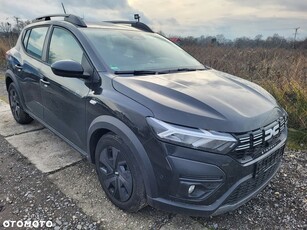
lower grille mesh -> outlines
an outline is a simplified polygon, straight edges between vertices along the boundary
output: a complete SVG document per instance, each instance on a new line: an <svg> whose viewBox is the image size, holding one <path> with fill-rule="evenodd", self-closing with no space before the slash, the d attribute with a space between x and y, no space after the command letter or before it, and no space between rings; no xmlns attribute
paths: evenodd
<svg viewBox="0 0 307 230"><path fill-rule="evenodd" d="M224 204L234 204L238 202L243 199L263 185L273 174L276 170L278 166L278 162L279 162L285 148L281 148L275 152L268 157L258 162L258 166L255 170L255 174L254 177L244 182L237 187L233 192L226 200Z"/></svg>

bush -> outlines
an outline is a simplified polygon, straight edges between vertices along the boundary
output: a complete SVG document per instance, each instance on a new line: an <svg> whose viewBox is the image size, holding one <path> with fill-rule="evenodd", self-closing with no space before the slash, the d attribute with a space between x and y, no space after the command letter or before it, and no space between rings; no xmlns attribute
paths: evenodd
<svg viewBox="0 0 307 230"><path fill-rule="evenodd" d="M12 34L14 33L6 34L1 34L0 32L0 67L2 70L5 66L5 56L6 52L10 49L10 47L14 46L18 38L18 34Z"/></svg>
<svg viewBox="0 0 307 230"><path fill-rule="evenodd" d="M9 45L8 43L7 45L6 39L0 38L0 68L4 68L5 64L5 54L6 52L9 48L8 49Z"/></svg>

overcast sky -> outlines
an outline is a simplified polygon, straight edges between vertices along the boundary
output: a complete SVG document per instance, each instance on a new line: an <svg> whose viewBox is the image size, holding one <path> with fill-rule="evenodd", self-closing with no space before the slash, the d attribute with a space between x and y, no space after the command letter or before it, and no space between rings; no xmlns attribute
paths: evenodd
<svg viewBox="0 0 307 230"><path fill-rule="evenodd" d="M209 1L199 0L152 0L148 1L142 0L40 0L0 0L0 21L11 20L13 16L17 16L23 19L31 19L45 14L62 13L61 2L65 5L67 12L79 15L87 20L118 20L116 19L132 20L134 12L141 14L141 21L148 23L155 31L163 31L166 35L193 36L213 36L219 34L223 34L228 38L232 38L246 36L252 38L261 33L265 38L276 33L287 38L293 38L295 29L293 28L301 27L298 31L298 38L303 39L307 37L307 0L213 0Z"/></svg>

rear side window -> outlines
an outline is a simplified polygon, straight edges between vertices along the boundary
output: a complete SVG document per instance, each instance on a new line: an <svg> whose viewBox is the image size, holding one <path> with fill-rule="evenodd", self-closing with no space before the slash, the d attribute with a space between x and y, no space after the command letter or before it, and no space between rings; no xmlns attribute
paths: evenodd
<svg viewBox="0 0 307 230"><path fill-rule="evenodd" d="M60 28L55 28L53 31L50 43L49 54L48 59L48 63L52 64L53 63L60 60L73 60L81 64L82 63L83 51L79 44L73 35L68 31L64 29Z"/></svg>
<svg viewBox="0 0 307 230"><path fill-rule="evenodd" d="M29 36L28 41L25 47L27 52L31 55L40 59L41 59L42 55L45 38L48 30L48 27L36 27L38 28L34 28L29 32L27 33L25 37L25 39ZM28 35L27 35L28 33L30 34ZM25 42L25 40L23 41Z"/></svg>

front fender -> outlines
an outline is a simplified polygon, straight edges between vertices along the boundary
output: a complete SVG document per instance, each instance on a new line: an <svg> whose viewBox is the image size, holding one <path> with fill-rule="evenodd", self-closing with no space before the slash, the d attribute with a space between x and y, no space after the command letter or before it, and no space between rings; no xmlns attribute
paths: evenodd
<svg viewBox="0 0 307 230"><path fill-rule="evenodd" d="M93 158L92 155L95 151L95 146L91 146L91 139L96 131L101 129L110 131L116 134L121 137L126 144L127 144L135 158L142 173L144 183L147 195L152 197L152 194L157 194L156 187L156 181L151 163L147 154L143 146L137 137L128 126L118 119L114 117L106 115L102 115L94 119L90 125L88 132L87 146L88 159L93 162Z"/></svg>

